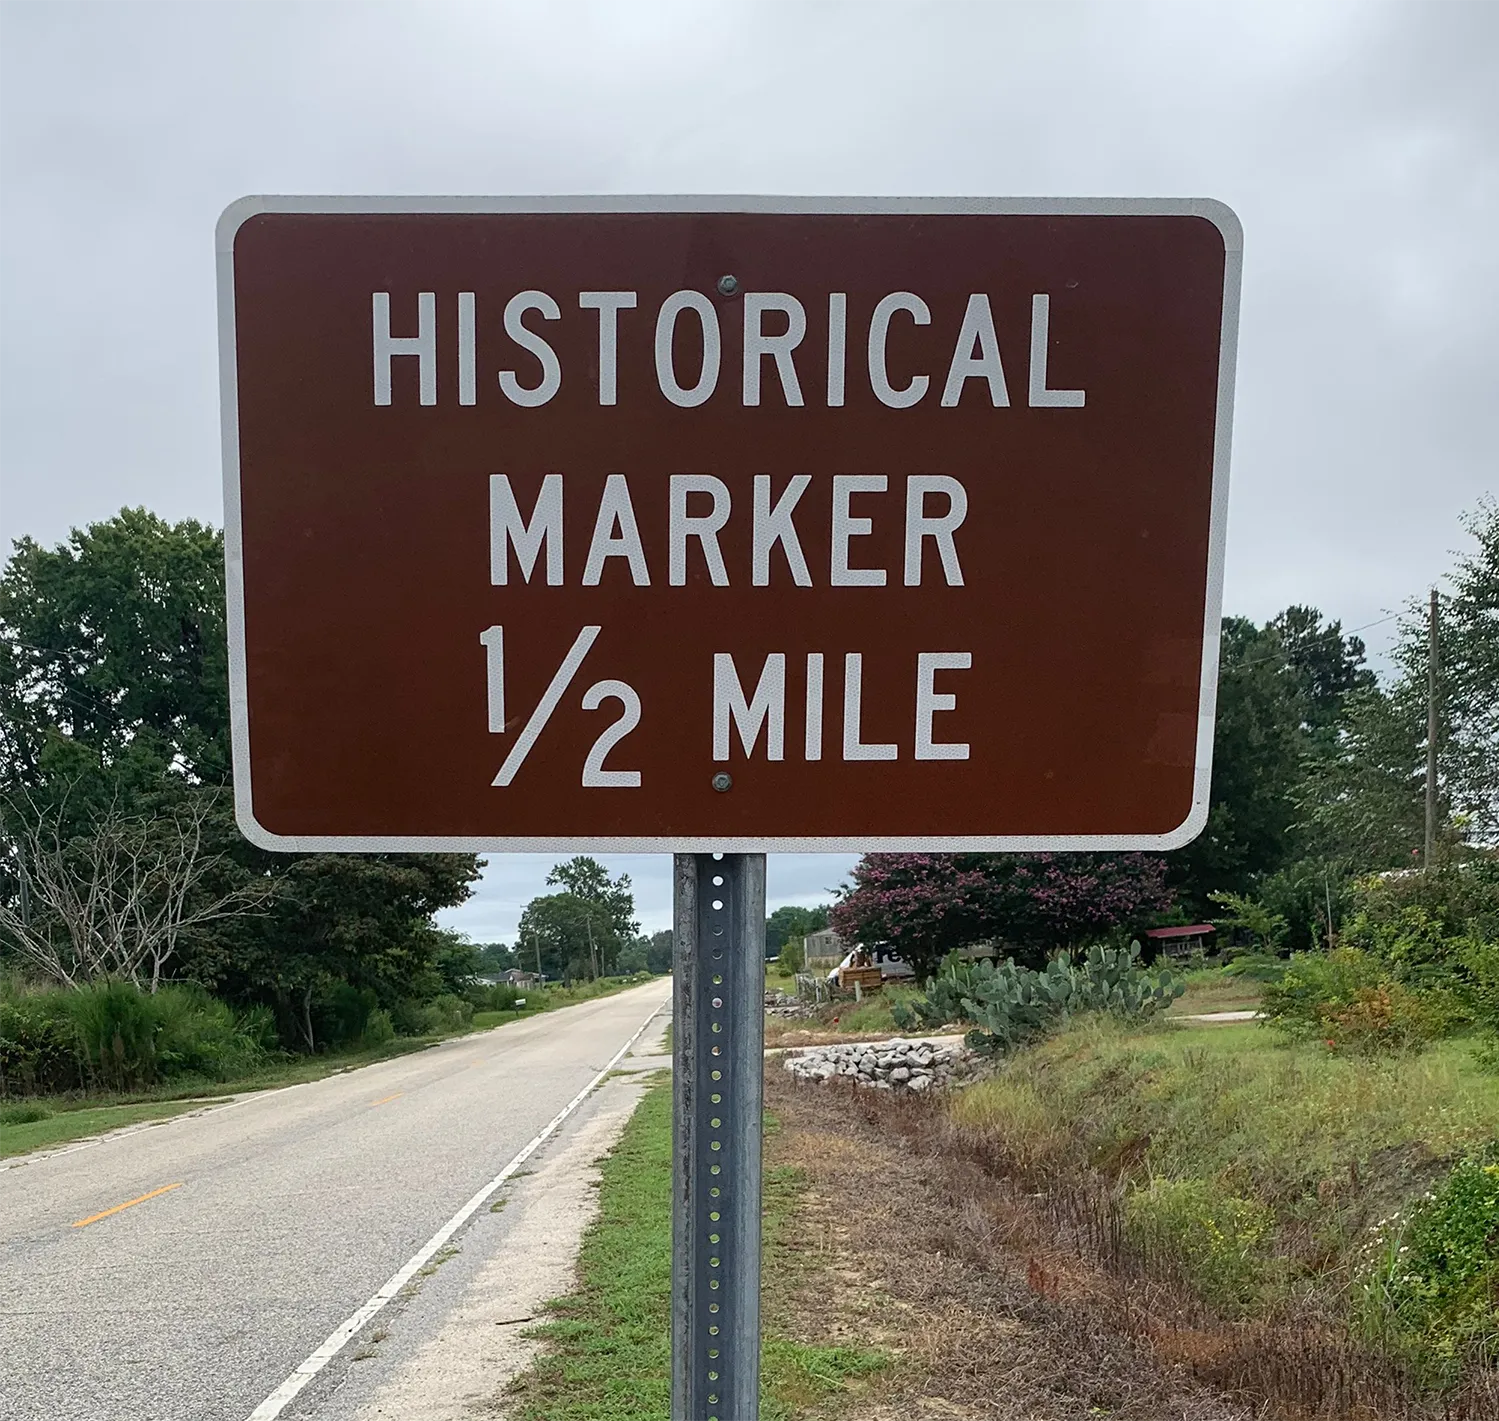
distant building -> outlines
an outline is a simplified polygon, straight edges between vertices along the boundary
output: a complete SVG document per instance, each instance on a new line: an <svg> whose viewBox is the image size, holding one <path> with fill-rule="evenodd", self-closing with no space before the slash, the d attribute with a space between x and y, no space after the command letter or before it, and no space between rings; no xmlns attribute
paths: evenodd
<svg viewBox="0 0 1499 1421"><path fill-rule="evenodd" d="M1153 945L1156 952L1174 958L1185 957L1208 950L1207 938L1216 931L1212 923L1149 929L1143 935L1147 944Z"/></svg>
<svg viewBox="0 0 1499 1421"><path fill-rule="evenodd" d="M477 985L503 985L521 988L527 988L543 984L546 978L536 973L513 968L497 973L479 974L468 980Z"/></svg>
<svg viewBox="0 0 1499 1421"><path fill-rule="evenodd" d="M804 964L806 970L836 967L850 951L850 944L843 940L830 927L807 933L804 937Z"/></svg>

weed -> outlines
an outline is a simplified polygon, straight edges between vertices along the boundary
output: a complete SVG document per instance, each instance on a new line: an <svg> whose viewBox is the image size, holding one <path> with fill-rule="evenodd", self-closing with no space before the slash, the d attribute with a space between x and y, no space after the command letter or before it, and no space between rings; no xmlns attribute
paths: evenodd
<svg viewBox="0 0 1499 1421"><path fill-rule="evenodd" d="M1356 1297L1356 1315L1362 1331L1402 1353L1432 1380L1450 1385L1472 1366L1499 1363L1499 1162L1490 1157L1461 1161L1442 1183L1406 1210L1381 1221L1376 1227Z"/></svg>
<svg viewBox="0 0 1499 1421"><path fill-rule="evenodd" d="M1207 1311L1209 1331L1232 1319L1246 1340L1234 1342L1219 1380L1293 1394L1297 1387L1333 1398L1372 1397L1371 1405L1397 1407L1432 1382L1456 1385L1453 1415L1484 1414L1486 1378L1499 1351L1499 1166L1486 1151L1499 1134L1499 1080L1478 1070L1465 1043L1440 1041L1416 1057L1329 1055L1320 1042L1295 1043L1256 1026L1177 1026L1149 1032L1095 1019L1004 1060L994 1074L952 1097L946 1109L956 1140L1019 1191L1030 1191L1057 1236L1119 1273L1175 1282ZM1370 1221L1394 1213L1374 1235Z"/></svg>
<svg viewBox="0 0 1499 1421"><path fill-rule="evenodd" d="M1229 1194L1209 1180L1191 1178L1178 1180L1157 1179L1126 1196L1125 1225L1130 1242L1143 1254L1168 1259L1200 1297L1225 1314L1243 1313L1256 1298L1266 1274L1267 1253L1275 1222L1273 1212L1262 1202Z"/></svg>
<svg viewBox="0 0 1499 1421"><path fill-rule="evenodd" d="M54 1112L40 1103L24 1103L0 1108L0 1125L11 1126L30 1124L49 1119Z"/></svg>
<svg viewBox="0 0 1499 1421"><path fill-rule="evenodd" d="M423 1278L433 1276L442 1265L457 1255L459 1251L458 1246L450 1244L441 1249L430 1259L428 1263L418 1270L417 1276Z"/></svg>
<svg viewBox="0 0 1499 1421"><path fill-rule="evenodd" d="M782 1421L802 1414L805 1409L843 1390L850 1381L870 1376L890 1366L891 1359L888 1353L875 1349L846 1346L818 1346L771 1337L762 1348L762 1388L770 1394L762 1410L763 1421Z"/></svg>

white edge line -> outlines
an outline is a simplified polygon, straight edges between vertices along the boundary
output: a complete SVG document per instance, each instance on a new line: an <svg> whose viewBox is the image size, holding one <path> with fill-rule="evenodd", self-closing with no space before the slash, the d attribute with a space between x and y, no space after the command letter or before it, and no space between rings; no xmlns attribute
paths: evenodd
<svg viewBox="0 0 1499 1421"><path fill-rule="evenodd" d="M247 1421L272 1421L372 1318L378 1314L506 1180L514 1174L602 1082L664 1009L658 1005L612 1058L510 1162L462 1206L366 1303L353 1313L251 1413Z"/></svg>

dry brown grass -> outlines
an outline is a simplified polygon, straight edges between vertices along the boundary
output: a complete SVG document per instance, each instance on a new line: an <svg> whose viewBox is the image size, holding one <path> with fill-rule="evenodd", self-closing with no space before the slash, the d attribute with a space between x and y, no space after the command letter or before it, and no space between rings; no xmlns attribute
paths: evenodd
<svg viewBox="0 0 1499 1421"><path fill-rule="evenodd" d="M1066 1421L1105 1414L1127 1421L1226 1421L1251 1415L1190 1380L1185 1366L1163 1363L1144 1342L1100 1321L1113 1301L1106 1279L1067 1253L1053 1250L1038 1220L989 1196L972 1161L911 1148L908 1139L880 1118L887 1094L835 1087L799 1087L774 1067L767 1072L767 1104L782 1124L768 1142L768 1164L795 1167L806 1181L803 1198L780 1238L793 1267L767 1269L767 1311L782 1334L817 1343L880 1347L897 1356L898 1364L870 1380L855 1397L836 1396L806 1419L855 1415L862 1421L969 1421Z"/></svg>

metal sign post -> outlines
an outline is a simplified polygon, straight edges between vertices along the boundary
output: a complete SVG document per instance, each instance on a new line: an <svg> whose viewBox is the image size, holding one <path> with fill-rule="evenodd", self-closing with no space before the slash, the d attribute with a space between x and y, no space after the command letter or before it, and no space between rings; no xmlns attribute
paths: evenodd
<svg viewBox="0 0 1499 1421"><path fill-rule="evenodd" d="M765 882L766 860L763 854L678 854L674 861L675 990L672 1323L672 1421L753 1421L758 1416Z"/></svg>

